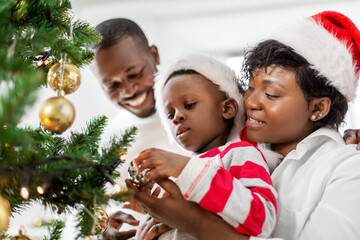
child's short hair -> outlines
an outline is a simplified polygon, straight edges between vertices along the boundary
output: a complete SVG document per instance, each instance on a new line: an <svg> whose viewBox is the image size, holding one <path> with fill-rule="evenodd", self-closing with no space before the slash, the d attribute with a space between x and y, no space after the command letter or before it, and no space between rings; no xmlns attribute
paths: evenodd
<svg viewBox="0 0 360 240"><path fill-rule="evenodd" d="M337 129L343 121L348 108L348 101L345 96L340 93L337 89L328 83L329 81L310 65L308 61L303 57L295 52L292 48L275 40L268 40L260 43L254 48L246 53L243 66L243 75L241 79L242 85L244 86L255 70L262 68L266 68L272 65L276 65L290 71L294 72L297 83L300 87L308 104L309 104L312 99L322 97L329 97L332 102L330 111L328 115L321 119L313 122L316 129L327 126Z"/></svg>
<svg viewBox="0 0 360 240"><path fill-rule="evenodd" d="M163 98L163 90L166 82L175 75L184 74L190 74L197 73L203 76L216 85L219 86L219 90L223 91L227 97L235 99L239 106L238 111L234 119L234 124L229 134L228 138L230 139L239 134L244 125L245 115L245 111L243 105L242 91L241 90L238 79L233 70L223 63L212 57L201 55L189 55L179 59L168 66L166 70L160 72L155 78L155 88L156 108L163 125L172 139L169 121L165 112Z"/></svg>

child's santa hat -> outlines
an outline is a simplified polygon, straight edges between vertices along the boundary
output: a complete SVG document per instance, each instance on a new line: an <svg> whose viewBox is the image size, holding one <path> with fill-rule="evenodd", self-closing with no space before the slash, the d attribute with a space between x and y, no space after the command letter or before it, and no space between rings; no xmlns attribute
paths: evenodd
<svg viewBox="0 0 360 240"><path fill-rule="evenodd" d="M360 32L352 21L347 17L340 13L332 11L325 11L315 15L310 18L298 20L292 23L288 23L277 31L272 37L274 39L293 48L299 54L305 58L321 75L326 77L331 85L333 86L350 101L354 100L360 69Z"/></svg>
<svg viewBox="0 0 360 240"><path fill-rule="evenodd" d="M239 89L238 80L233 70L223 63L211 57L202 55L189 55L179 59L158 74L155 79L155 88L156 108L162 123L169 135L173 138L170 127L170 122L164 109L163 94L164 86L169 77L173 72L181 70L193 70L202 75L209 80L218 85L220 90L224 92L229 98L235 99L238 104L238 111L234 119L234 125L227 139L232 139L239 134L244 125L245 115L245 111L242 102L243 102L242 95Z"/></svg>

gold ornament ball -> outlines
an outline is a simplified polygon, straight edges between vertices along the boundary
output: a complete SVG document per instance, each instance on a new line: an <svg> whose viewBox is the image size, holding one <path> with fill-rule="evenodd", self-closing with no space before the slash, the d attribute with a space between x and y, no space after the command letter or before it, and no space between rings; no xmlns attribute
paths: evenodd
<svg viewBox="0 0 360 240"><path fill-rule="evenodd" d="M49 70L47 76L47 81L49 85L52 89L56 91L60 89L61 86L63 90L64 90L65 94L69 94L77 90L79 87L81 83L81 75L79 70L75 65L67 63L64 64L63 69L64 67L63 74L63 79L62 86L61 83L62 76L61 71L61 64L59 63L55 63Z"/></svg>
<svg viewBox="0 0 360 240"><path fill-rule="evenodd" d="M105 210L99 207L98 206L95 210L94 215L96 219L95 225L96 229L96 232L101 234L107 229L109 221L109 219L108 215L105 211Z"/></svg>
<svg viewBox="0 0 360 240"><path fill-rule="evenodd" d="M48 99L42 104L39 115L41 123L45 128L53 132L60 133L68 129L73 123L75 116L75 109L70 101L61 96L56 96L58 97L53 97Z"/></svg>
<svg viewBox="0 0 360 240"><path fill-rule="evenodd" d="M7 199L3 198L0 194L0 232L7 230L9 221L10 213L10 205Z"/></svg>

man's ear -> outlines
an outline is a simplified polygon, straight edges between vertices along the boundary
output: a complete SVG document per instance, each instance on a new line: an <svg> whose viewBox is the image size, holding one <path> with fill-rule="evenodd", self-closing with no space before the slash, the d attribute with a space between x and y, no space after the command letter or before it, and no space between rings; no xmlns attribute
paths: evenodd
<svg viewBox="0 0 360 240"><path fill-rule="evenodd" d="M238 110L238 105L234 98L228 98L222 102L223 110L223 118L226 119L230 119L234 118Z"/></svg>
<svg viewBox="0 0 360 240"><path fill-rule="evenodd" d="M151 56L155 64L156 62L156 65L159 65L160 63L160 59L157 47L154 45L153 45L149 47L150 52L150 56Z"/></svg>
<svg viewBox="0 0 360 240"><path fill-rule="evenodd" d="M323 118L330 112L331 106L331 99L328 97L322 97L320 98L316 98L311 100L310 105L310 116L309 116L312 121L317 121Z"/></svg>

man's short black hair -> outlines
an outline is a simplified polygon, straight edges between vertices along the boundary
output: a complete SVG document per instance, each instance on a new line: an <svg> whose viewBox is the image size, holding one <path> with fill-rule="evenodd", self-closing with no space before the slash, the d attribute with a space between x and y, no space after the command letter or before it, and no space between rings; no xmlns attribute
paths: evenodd
<svg viewBox="0 0 360 240"><path fill-rule="evenodd" d="M102 40L100 43L90 46L89 48L95 51L110 48L121 40L127 37L130 37L137 41L144 49L148 49L149 45L148 40L144 33L141 29L136 23L131 20L123 18L116 18L114 19L110 19L103 22L96 26L95 28L102 36Z"/></svg>

